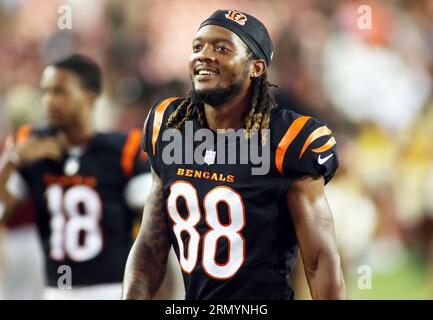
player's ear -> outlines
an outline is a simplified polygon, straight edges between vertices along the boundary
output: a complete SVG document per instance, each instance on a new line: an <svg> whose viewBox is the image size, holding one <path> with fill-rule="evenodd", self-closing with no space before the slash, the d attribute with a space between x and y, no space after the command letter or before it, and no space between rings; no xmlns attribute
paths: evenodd
<svg viewBox="0 0 433 320"><path fill-rule="evenodd" d="M266 72L267 68L265 61L262 59L254 59L252 60L251 69L251 77L253 78L257 78L259 77Z"/></svg>

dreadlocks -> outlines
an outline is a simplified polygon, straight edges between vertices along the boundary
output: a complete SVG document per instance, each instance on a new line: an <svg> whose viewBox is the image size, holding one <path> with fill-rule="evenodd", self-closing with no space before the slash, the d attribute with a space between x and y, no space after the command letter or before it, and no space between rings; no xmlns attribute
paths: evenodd
<svg viewBox="0 0 433 320"><path fill-rule="evenodd" d="M253 91L250 111L245 119L246 137L248 139L256 132L261 132L261 139L262 144L265 144L267 139L265 131L261 131L269 128L270 116L270 110L276 106L275 100L269 91L269 87L278 87L267 81L267 76L265 72L264 74L257 78L254 78L252 82L253 87ZM172 128L181 129L184 125L185 121L193 120L195 116L201 126L204 126L205 118L203 103L194 102L192 95L192 91L190 91L187 98L182 102L170 116L167 122L167 127Z"/></svg>

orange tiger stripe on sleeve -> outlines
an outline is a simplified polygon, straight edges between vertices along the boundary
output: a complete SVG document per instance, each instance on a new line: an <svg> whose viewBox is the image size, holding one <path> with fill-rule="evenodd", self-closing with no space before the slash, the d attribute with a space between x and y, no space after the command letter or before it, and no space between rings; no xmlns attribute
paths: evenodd
<svg viewBox="0 0 433 320"><path fill-rule="evenodd" d="M336 141L334 137L332 137L322 146L311 150L316 153L320 153L328 150L332 148L336 143Z"/></svg>
<svg viewBox="0 0 433 320"><path fill-rule="evenodd" d="M317 139L323 136L329 135L333 132L325 126L323 126L314 130L309 136L304 144L304 145L299 156L299 160L300 159L310 144L316 140Z"/></svg>
<svg viewBox="0 0 433 320"><path fill-rule="evenodd" d="M283 164L284 158L286 151L290 145L305 125L306 123L311 117L307 116L300 116L290 125L285 134L277 146L275 163L278 171L283 175Z"/></svg>
<svg viewBox="0 0 433 320"><path fill-rule="evenodd" d="M32 129L32 126L30 125L22 125L18 130L16 134L16 141L17 143L23 141L29 137L31 133Z"/></svg>
<svg viewBox="0 0 433 320"><path fill-rule="evenodd" d="M174 100L178 99L177 97L173 97L165 100L156 107L154 119L153 123L152 142L152 154L154 155L156 151L156 143L162 123L163 116L165 111L168 107Z"/></svg>
<svg viewBox="0 0 433 320"><path fill-rule="evenodd" d="M135 157L140 147L141 143L141 129L134 129L130 131L130 132L124 145L122 150L121 161L121 166L123 171L126 176L131 176L133 172L134 163Z"/></svg>

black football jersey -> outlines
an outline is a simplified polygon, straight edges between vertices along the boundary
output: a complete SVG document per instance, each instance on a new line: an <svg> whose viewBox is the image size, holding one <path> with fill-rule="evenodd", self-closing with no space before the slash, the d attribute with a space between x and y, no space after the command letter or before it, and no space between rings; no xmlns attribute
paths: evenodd
<svg viewBox="0 0 433 320"><path fill-rule="evenodd" d="M286 109L276 108L271 111L270 133L267 137L269 145L269 169L265 174L252 174L252 168L258 168L256 160L229 162L229 148L236 150L237 160L242 153L240 140L246 138L242 134L235 142L225 144L225 164L217 161L220 148L217 133L213 132L215 145L200 149L198 153L203 157L203 161L185 161L189 156L200 148L201 141L194 142L192 149L187 149L184 138L182 145L182 163L167 161L168 155L176 153L169 133L174 131L165 126L168 118L183 100L171 97L153 107L144 125L143 148L148 153L152 168L160 177L164 186L165 212L169 229L170 240L176 252L183 274L187 299L292 299L294 295L288 276L296 261L298 246L294 228L286 202L286 193L292 181L306 175L323 176L326 183L332 178L338 165L336 142L330 129L323 123L311 117L300 115ZM193 137L185 126L180 130L182 138ZM198 121L192 121L193 134L197 133L200 128ZM263 153L263 147L258 143L258 151Z"/></svg>
<svg viewBox="0 0 433 320"><path fill-rule="evenodd" d="M135 129L126 134L120 133L98 133L84 145L80 155L66 154L61 161L41 160L22 168L20 172L24 179L34 202L37 224L42 242L48 286L58 287L58 279L64 273L59 271L59 266L66 265L71 268L72 282L73 287L79 286L121 282L127 257L133 241L132 230L135 212L128 207L124 195L125 186L133 176L150 171L150 166L140 149L141 130ZM32 129L27 126L21 128L16 136L19 141L29 135L48 136L56 133L51 129Z"/></svg>

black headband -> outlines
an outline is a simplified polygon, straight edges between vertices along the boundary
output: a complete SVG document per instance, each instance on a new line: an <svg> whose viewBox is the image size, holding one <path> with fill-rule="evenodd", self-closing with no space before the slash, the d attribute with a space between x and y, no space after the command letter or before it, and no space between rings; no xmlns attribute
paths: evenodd
<svg viewBox="0 0 433 320"><path fill-rule="evenodd" d="M234 10L217 10L207 19L201 23L199 29L207 25L217 25L225 28L235 33L240 37L253 53L258 58L265 60L267 65L269 66L272 60L273 54L273 47L271 39L265 26L257 19L250 15Z"/></svg>

